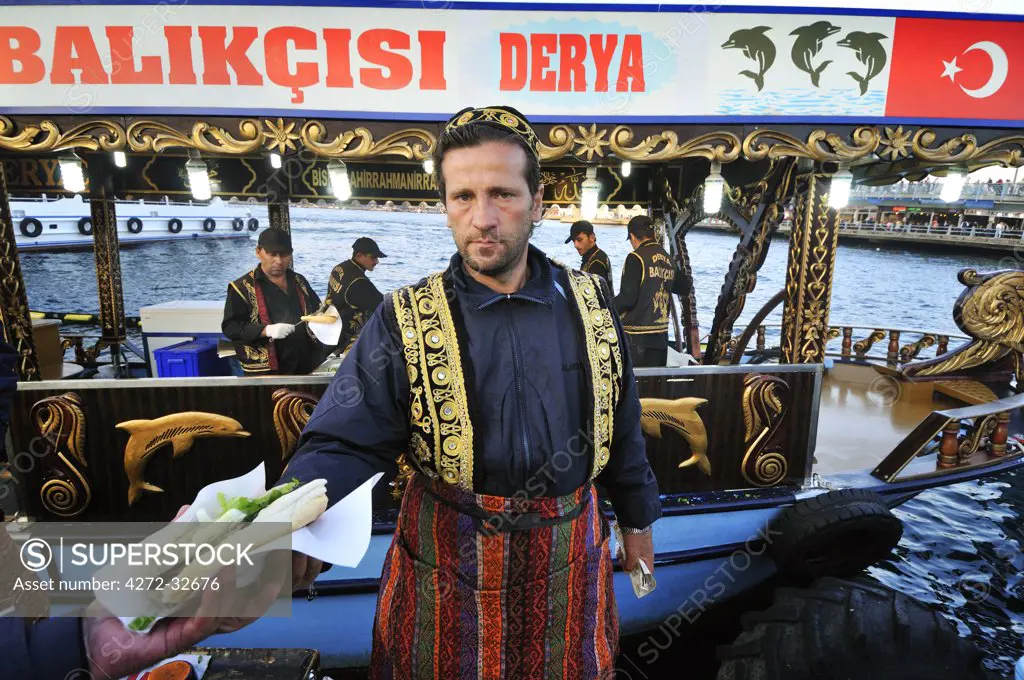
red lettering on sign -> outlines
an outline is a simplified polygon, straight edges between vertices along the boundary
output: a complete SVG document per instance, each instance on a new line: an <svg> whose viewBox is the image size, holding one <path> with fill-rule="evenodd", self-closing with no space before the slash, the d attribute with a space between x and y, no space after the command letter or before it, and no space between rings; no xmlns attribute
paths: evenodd
<svg viewBox="0 0 1024 680"><path fill-rule="evenodd" d="M107 84L109 79L101 60L89 28L82 26L57 26L54 35L54 49L50 79L53 84L76 84L75 75L72 70L81 70L80 83L85 84Z"/></svg>
<svg viewBox="0 0 1024 680"><path fill-rule="evenodd" d="M162 62L160 56L144 56L140 58L140 67L137 71L135 67L134 38L134 29L130 26L110 26L105 29L110 48L111 58L111 83L116 84L161 84L163 80Z"/></svg>
<svg viewBox="0 0 1024 680"><path fill-rule="evenodd" d="M263 78L250 61L247 52L258 36L258 29L254 27L234 27L230 43L226 42L227 28L218 26L199 26L198 33L201 41L204 65L203 83L210 85L232 85L227 69L229 65L235 73L237 84L258 86L263 84Z"/></svg>
<svg viewBox="0 0 1024 680"><path fill-rule="evenodd" d="M501 62L499 86L501 90L523 90L529 80L529 90L541 92L571 92L587 92L587 68L588 46L596 76L593 90L599 92L608 92L609 78L620 37L614 34L595 34L588 36L577 34L531 34L527 36L515 33L500 33L499 40ZM618 60L617 91L645 91L641 34L630 34L622 37L623 48ZM556 59L558 64L552 64L552 59Z"/></svg>
<svg viewBox="0 0 1024 680"><path fill-rule="evenodd" d="M446 90L446 84L444 72L444 45L447 34L443 31L418 31L418 37L420 49L421 74L419 84L420 90Z"/></svg>
<svg viewBox="0 0 1024 680"><path fill-rule="evenodd" d="M326 87L352 88L354 85L351 72L351 66L349 53L351 37L351 31L347 29L323 29L324 37L327 49L327 68Z"/></svg>
<svg viewBox="0 0 1024 680"><path fill-rule="evenodd" d="M192 36L192 26L165 26L164 33L168 47L169 62L169 71L168 76L170 84L193 85L197 84L197 79L194 67L191 48Z"/></svg>
<svg viewBox="0 0 1024 680"><path fill-rule="evenodd" d="M558 91L586 91L586 74L584 62L587 51L587 42L583 35L576 34L560 34L559 39L559 49L560 53Z"/></svg>
<svg viewBox="0 0 1024 680"><path fill-rule="evenodd" d="M410 49L410 36L403 32L390 29L374 29L362 33L357 40L359 54L366 61L384 68L360 68L360 83L365 86L385 90L396 90L407 86L412 80L413 70L411 62L405 55L385 49L406 50ZM389 70L385 76L384 67Z"/></svg>
<svg viewBox="0 0 1024 680"><path fill-rule="evenodd" d="M37 32L31 28L9 26L11 27L0 27L0 84L32 84L40 82L45 77L45 66L43 60L36 55L41 46L41 39ZM17 71L14 64L18 65Z"/></svg>
<svg viewBox="0 0 1024 680"><path fill-rule="evenodd" d="M526 37L517 33L500 33L499 38L501 57L500 80L499 89L503 91L514 91L521 90L527 85L527 51L528 47Z"/></svg>
<svg viewBox="0 0 1024 680"><path fill-rule="evenodd" d="M269 31L264 39L265 59L268 78L276 84L293 89L293 103L302 103L304 97L301 88L309 87L319 82L319 66L317 62L296 62L294 74L290 67L289 43L294 44L296 50L317 51L317 36L313 31L295 27L279 27Z"/></svg>
<svg viewBox="0 0 1024 680"><path fill-rule="evenodd" d="M557 34L531 34L530 40L531 48L531 74L530 91L554 91L556 86L556 74L554 70L549 70L550 66L548 53L557 53Z"/></svg>
<svg viewBox="0 0 1024 680"><path fill-rule="evenodd" d="M618 35L591 35L590 40L590 45L594 58L596 69L596 75L595 90L599 92L604 92L608 91L608 74L610 63L618 42ZM607 42L603 42L603 38L607 39Z"/></svg>
<svg viewBox="0 0 1024 680"><path fill-rule="evenodd" d="M620 68L616 86L617 91L622 92L626 91L641 92L645 91L645 86L642 51L642 40L639 34L631 34L624 37L623 46L623 54L620 61ZM630 82L627 88L627 80Z"/></svg>

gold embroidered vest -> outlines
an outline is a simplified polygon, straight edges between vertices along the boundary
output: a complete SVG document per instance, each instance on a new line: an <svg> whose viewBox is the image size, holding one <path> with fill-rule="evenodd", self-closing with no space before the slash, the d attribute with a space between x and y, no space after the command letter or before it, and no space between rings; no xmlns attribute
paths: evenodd
<svg viewBox="0 0 1024 680"><path fill-rule="evenodd" d="M262 338L253 344L236 343L236 357L246 373L263 373L277 370L277 357L271 340ZM249 322L254 324L259 323L266 325L272 323L267 310L262 291L255 280L256 268L229 284L241 298L247 302L250 314ZM300 303L303 314L309 313L309 302L314 298L307 280L300 274L290 272L291 277L299 292Z"/></svg>
<svg viewBox="0 0 1024 680"><path fill-rule="evenodd" d="M473 425L470 418L459 333L449 302L454 296L444 273L437 273L417 284L401 288L392 293L391 299L403 347L403 356L410 386L410 424L412 433L405 461L425 474L470 491L473 486ZM614 414L621 389L623 375L622 358L609 300L604 297L598 276L568 269L552 260L552 265L567 271L571 292L570 301L582 329L587 372L590 385L590 405L593 423L591 480L597 476L608 462L613 433Z"/></svg>

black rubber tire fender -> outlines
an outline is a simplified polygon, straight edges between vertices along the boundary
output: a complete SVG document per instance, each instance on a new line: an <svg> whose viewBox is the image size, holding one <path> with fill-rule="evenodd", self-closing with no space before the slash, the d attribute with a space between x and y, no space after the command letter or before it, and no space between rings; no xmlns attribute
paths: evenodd
<svg viewBox="0 0 1024 680"><path fill-rule="evenodd" d="M216 222L213 218L207 217L203 222L203 230L206 232L213 232L216 227Z"/></svg>
<svg viewBox="0 0 1024 680"><path fill-rule="evenodd" d="M806 583L825 576L849 577L886 558L902 537L902 523L892 513L879 494L858 489L845 489L825 493L797 503L783 511L771 524L771 540L769 550L781 574Z"/></svg>
<svg viewBox="0 0 1024 680"><path fill-rule="evenodd" d="M183 225L181 220L177 218L173 218L168 221L168 231L171 233L177 233L181 232Z"/></svg>
<svg viewBox="0 0 1024 680"><path fill-rule="evenodd" d="M141 232L143 228L143 222L137 217L132 217L127 220L127 230L133 234L137 234Z"/></svg>
<svg viewBox="0 0 1024 680"><path fill-rule="evenodd" d="M41 234L43 229L42 224L37 218L24 218L19 225L19 229L24 236L32 238L37 237Z"/></svg>
<svg viewBox="0 0 1024 680"><path fill-rule="evenodd" d="M257 218L249 218L247 223L247 227L249 231L254 232L259 229L259 222Z"/></svg>
<svg viewBox="0 0 1024 680"><path fill-rule="evenodd" d="M78 230L82 235L87 236L92 235L93 231L93 223L91 217L82 217L78 222L77 226Z"/></svg>
<svg viewBox="0 0 1024 680"><path fill-rule="evenodd" d="M241 231L245 228L245 224L243 219L239 217L235 217L232 221L232 227L235 232Z"/></svg>
<svg viewBox="0 0 1024 680"><path fill-rule="evenodd" d="M987 680L991 677L983 665L983 655L977 647L959 635L955 625L936 611L904 594L867 580L848 581L829 577L818 580L807 589L779 588L775 593L773 605L764 612L748 613L741 617L743 631L732 645L717 648L718 658L722 662L716 680L936 680L940 678L963 680Z"/></svg>

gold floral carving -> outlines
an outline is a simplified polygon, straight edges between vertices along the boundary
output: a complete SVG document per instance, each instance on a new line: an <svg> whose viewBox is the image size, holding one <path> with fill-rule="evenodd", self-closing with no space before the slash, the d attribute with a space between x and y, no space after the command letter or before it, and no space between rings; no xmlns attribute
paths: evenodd
<svg viewBox="0 0 1024 680"><path fill-rule="evenodd" d="M770 158L797 157L808 158L817 161L851 161L866 157L875 151L879 144L881 137L877 128L862 126L855 129L852 135L852 144L848 144L844 136L819 129L811 132L805 142L788 134L768 129L760 129L751 133L743 140L742 149L745 158L754 161Z"/></svg>
<svg viewBox="0 0 1024 680"><path fill-rule="evenodd" d="M238 122L239 131L237 136L223 129L202 121L194 123L190 133L186 134L164 123L143 120L134 122L128 127L127 133L129 146L135 152L159 152L172 148L187 148L212 153L240 155L253 153L263 146L264 134L258 120L244 119Z"/></svg>
<svg viewBox="0 0 1024 680"><path fill-rule="evenodd" d="M744 380L744 391L742 397L742 409L744 417L746 452L741 464L741 473L747 482L758 487L772 486L784 480L788 471L788 462L784 452L775 445L773 440L783 422L788 409L789 387L785 381L777 377L760 374L748 374Z"/></svg>
<svg viewBox="0 0 1024 680"><path fill-rule="evenodd" d="M126 135L123 127L114 121L104 120L96 120L82 123L62 132L54 121L43 120L37 124L26 124L16 131L15 124L8 118L0 115L0 150L16 151L30 153L59 151L73 148L94 151L112 151L125 149Z"/></svg>
<svg viewBox="0 0 1024 680"><path fill-rule="evenodd" d="M285 123L282 118L278 118L276 122L268 120L264 120L265 132L264 130L265 145L268 149L282 154L289 150L296 150L295 142L299 140L299 135L293 132L296 126L295 122Z"/></svg>
<svg viewBox="0 0 1024 680"><path fill-rule="evenodd" d="M45 509L58 516L71 517L81 514L88 506L91 500L91 487L83 472L87 464L85 457L85 418L80 397L71 391L63 394L42 399L34 404L30 413L30 418L39 434L48 445L47 450L54 453L56 460L47 458L48 464L40 490L40 498Z"/></svg>
<svg viewBox="0 0 1024 680"><path fill-rule="evenodd" d="M697 409L709 402L702 398L685 397L673 400L654 398L641 398L641 426L644 433L656 439L662 438L662 425L676 432L684 438L690 447L691 457L679 463L678 468L695 466L708 477L712 475L711 463L707 455L708 445L708 436L706 428Z"/></svg>
<svg viewBox="0 0 1024 680"><path fill-rule="evenodd" d="M603 138L608 134L608 129L597 130L596 124L592 124L588 130L582 125L577 127L580 134L573 139L574 143L579 145L575 152L576 157L582 158L585 155L588 162L592 160L595 153L600 157L604 157L604 147L610 146L610 142Z"/></svg>
<svg viewBox="0 0 1024 680"><path fill-rule="evenodd" d="M251 434L244 430L239 422L227 416L204 412L181 412L149 420L132 420L118 423L116 427L130 434L124 453L124 469L129 481L128 504L133 505L145 491L160 493L162 489L145 481L144 474L149 458L164 445L171 444L174 458L178 458L190 450L198 437L247 437Z"/></svg>
<svg viewBox="0 0 1024 680"><path fill-rule="evenodd" d="M888 155L890 161L895 161L908 156L912 147L911 136L912 134L910 130L904 131L903 126L899 126L895 129L888 127L884 128L885 136L880 139L880 146L883 148L878 152L878 156L883 159Z"/></svg>
<svg viewBox="0 0 1024 680"><path fill-rule="evenodd" d="M930 360L909 364L902 369L907 376L934 376L963 371L1006 359L1012 358L1015 372L1020 373L1021 354L1024 350L1024 271L1013 270L982 274L972 269L963 269L958 276L959 281L968 288L957 301L954 313L955 322L972 339L959 348Z"/></svg>
<svg viewBox="0 0 1024 680"><path fill-rule="evenodd" d="M300 137L304 146L320 156L335 158L367 158L385 155L397 156L410 160L423 160L429 157L436 140L433 134L427 130L419 128L413 128L397 131L377 140L367 128L361 127L346 131L338 135L332 140L327 140L328 133L325 125L318 121L307 121L300 130Z"/></svg>
<svg viewBox="0 0 1024 680"><path fill-rule="evenodd" d="M618 126L613 130L611 138L611 148L618 157L629 160L660 161L667 161L685 158L702 158L723 163L731 162L739 158L741 146L739 137L731 132L715 132L703 134L680 143L677 132L669 130L646 137L637 144L633 144L634 136L632 129L627 126Z"/></svg>
<svg viewBox="0 0 1024 680"><path fill-rule="evenodd" d="M281 388L272 393L274 427L280 443L282 460L287 461L292 456L303 429L309 421L318 401L317 397L308 393Z"/></svg>

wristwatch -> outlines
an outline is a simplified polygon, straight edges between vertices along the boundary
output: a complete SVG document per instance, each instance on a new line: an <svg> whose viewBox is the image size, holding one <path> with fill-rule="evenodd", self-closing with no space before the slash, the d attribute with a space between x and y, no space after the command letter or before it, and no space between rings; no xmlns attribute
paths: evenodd
<svg viewBox="0 0 1024 680"><path fill-rule="evenodd" d="M620 525L620 530L625 534L644 535L648 535L652 533L652 525L648 525L647 527L639 529Z"/></svg>

